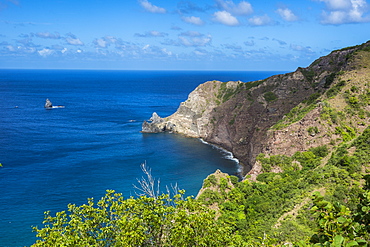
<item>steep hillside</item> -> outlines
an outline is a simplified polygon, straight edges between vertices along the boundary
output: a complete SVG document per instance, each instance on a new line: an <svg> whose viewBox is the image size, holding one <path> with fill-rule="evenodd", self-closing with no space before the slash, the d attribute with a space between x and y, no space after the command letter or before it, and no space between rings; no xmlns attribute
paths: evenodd
<svg viewBox="0 0 370 247"><path fill-rule="evenodd" d="M153 132L168 131L183 134L187 136L202 138L208 142L218 145L232 152L240 161L244 169L243 174L247 173L252 168L258 154L262 152L275 152L274 144L287 135L280 138L279 133L288 133L289 137L291 133L282 127L291 123L300 121L307 113L316 108L318 99L326 95L330 97L341 89L341 81L345 80L352 73L366 73L365 71L359 72L358 68L363 62L359 53L368 53L370 41L362 45L335 51L324 57L318 59L306 68L299 68L294 72L282 75L273 76L264 80L244 83L239 81L224 82L210 81L198 86L180 106L174 114L166 118L152 117L152 122L143 122L143 132ZM310 145L298 145L296 150L303 150ZM297 142L303 142L304 136L297 134ZM320 107L327 110L328 106L323 103ZM278 131L274 132L270 130L274 125ZM280 149L288 148L281 145ZM363 90L362 86L357 90ZM356 95L361 96L359 91Z"/></svg>
<svg viewBox="0 0 370 247"><path fill-rule="evenodd" d="M226 191L220 181L209 186L211 175L205 180L201 192L197 198L205 204L218 209L219 220L230 223L235 231L254 246L285 246L289 243L297 243L293 246L370 246L370 93L370 45L366 44L333 52L329 55L319 59L303 71L312 71L310 79L315 84L313 93L295 106L278 121L268 127L271 122L265 125L267 129L252 137L259 138L260 146L255 152L256 161L244 180L236 183ZM331 73L321 71L327 75L320 78L319 67L327 65L333 69ZM236 181L232 176L228 176L229 181ZM346 52L344 61L342 52ZM250 142L257 144L257 139ZM337 60L330 62L332 58ZM295 73L304 69L298 69ZM272 103L278 103L278 99Z"/></svg>
<svg viewBox="0 0 370 247"><path fill-rule="evenodd" d="M330 88L316 98L313 104L302 103L294 108L282 119L266 132L267 139L261 152L267 155L283 155L292 156L298 151L305 151L320 146L327 145L330 151L335 150L335 147L343 143L347 143L362 133L370 124L370 46L360 46L360 48L349 56L346 66L346 70L342 70L336 74L331 83ZM262 171L258 161L250 173L254 177Z"/></svg>

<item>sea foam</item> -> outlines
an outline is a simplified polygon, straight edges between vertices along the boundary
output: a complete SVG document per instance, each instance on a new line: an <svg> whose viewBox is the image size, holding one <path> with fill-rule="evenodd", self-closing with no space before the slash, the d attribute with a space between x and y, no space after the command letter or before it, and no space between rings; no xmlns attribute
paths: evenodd
<svg viewBox="0 0 370 247"><path fill-rule="evenodd" d="M242 170L242 166L241 168L239 160L233 155L233 153L223 148L213 144L211 144L207 142L201 138L198 139L204 144L211 146L211 147L216 149L221 153L223 154L223 158L230 160L231 160L236 163L238 166L237 170L239 174Z"/></svg>

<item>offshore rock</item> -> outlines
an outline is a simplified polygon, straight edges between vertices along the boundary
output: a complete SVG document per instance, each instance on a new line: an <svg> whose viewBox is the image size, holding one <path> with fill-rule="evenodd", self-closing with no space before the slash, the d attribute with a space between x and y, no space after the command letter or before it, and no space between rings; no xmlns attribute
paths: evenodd
<svg viewBox="0 0 370 247"><path fill-rule="evenodd" d="M44 106L46 108L52 108L53 107L52 102L48 99L46 99L46 102Z"/></svg>
<svg viewBox="0 0 370 247"><path fill-rule="evenodd" d="M46 102L44 106L45 109L49 109L60 108L64 108L66 107L62 105L54 106L53 106L51 101L48 99L46 99Z"/></svg>
<svg viewBox="0 0 370 247"><path fill-rule="evenodd" d="M166 130L164 121L155 111L152 115L152 116L148 121L144 121L142 125L142 132L147 133L156 133L163 132Z"/></svg>

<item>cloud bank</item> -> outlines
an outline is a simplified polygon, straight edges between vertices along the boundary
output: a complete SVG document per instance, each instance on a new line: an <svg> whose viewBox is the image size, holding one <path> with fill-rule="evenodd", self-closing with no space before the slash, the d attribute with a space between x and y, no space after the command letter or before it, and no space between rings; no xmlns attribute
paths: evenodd
<svg viewBox="0 0 370 247"><path fill-rule="evenodd" d="M336 25L350 23L357 23L370 22L370 18L368 15L366 16L368 9L369 11L367 2L364 0L319 0L320 2L324 2L326 6L326 10L322 11L322 16L321 23L323 24Z"/></svg>

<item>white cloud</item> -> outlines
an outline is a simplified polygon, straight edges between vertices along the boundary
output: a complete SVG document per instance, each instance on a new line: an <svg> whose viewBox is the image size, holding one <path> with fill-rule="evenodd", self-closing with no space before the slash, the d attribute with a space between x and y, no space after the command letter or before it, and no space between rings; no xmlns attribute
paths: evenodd
<svg viewBox="0 0 370 247"><path fill-rule="evenodd" d="M204 36L204 35L196 31L186 31L188 32L184 32L179 35L182 36L195 37L199 37Z"/></svg>
<svg viewBox="0 0 370 247"><path fill-rule="evenodd" d="M173 53L172 52L167 50L168 49L157 47L159 46L154 46L147 44L142 49L143 55L148 56L148 55L152 56L161 57L168 57L173 55Z"/></svg>
<svg viewBox="0 0 370 247"><path fill-rule="evenodd" d="M95 39L93 42L95 45L95 47L100 48L106 48L110 46L110 45L115 43L116 41L117 43L117 38L116 38L113 36L106 36L104 37Z"/></svg>
<svg viewBox="0 0 370 247"><path fill-rule="evenodd" d="M281 45L285 45L288 44L284 41L273 38L272 40L278 42L280 46Z"/></svg>
<svg viewBox="0 0 370 247"><path fill-rule="evenodd" d="M104 39L100 38L101 39L96 39L94 42L95 45L102 48L106 48L107 47L107 43Z"/></svg>
<svg viewBox="0 0 370 247"><path fill-rule="evenodd" d="M266 14L262 16L255 16L253 17L248 20L250 24L250 25L255 26L260 26L269 25L273 23L272 19L267 15Z"/></svg>
<svg viewBox="0 0 370 247"><path fill-rule="evenodd" d="M321 2L325 2L325 5L326 3L328 9L335 10L343 9L344 10L350 8L352 4L351 5L351 0L320 0Z"/></svg>
<svg viewBox="0 0 370 247"><path fill-rule="evenodd" d="M304 50L304 47L299 45L293 44L292 45L291 43L290 48L295 51L300 51Z"/></svg>
<svg viewBox="0 0 370 247"><path fill-rule="evenodd" d="M367 2L364 0L319 0L325 3L327 10L323 10L321 24L329 24L336 25L348 23L355 23L370 22L370 17L365 15L368 8Z"/></svg>
<svg viewBox="0 0 370 247"><path fill-rule="evenodd" d="M144 33L146 34L142 34L136 33L135 36L138 37L164 37L169 35L166 33L161 32L157 31L150 31L148 32Z"/></svg>
<svg viewBox="0 0 370 247"><path fill-rule="evenodd" d="M181 45L189 47L191 46L196 47L205 46L209 44L212 40L211 36L209 35L205 36L191 37L183 36L179 36L179 40L181 44Z"/></svg>
<svg viewBox="0 0 370 247"><path fill-rule="evenodd" d="M40 56L45 57L52 55L54 52L53 50L46 48L43 49L38 51L37 51Z"/></svg>
<svg viewBox="0 0 370 247"><path fill-rule="evenodd" d="M165 40L167 41L162 43L162 44L167 45L181 46L190 47L202 47L206 46L210 44L212 40L212 36L208 34L209 35L202 34L198 32L194 31L189 31L187 32L182 33L178 36L178 40Z"/></svg>
<svg viewBox="0 0 370 247"><path fill-rule="evenodd" d="M293 44L291 44L290 47L291 50L295 51L300 52L307 55L313 55L314 53L314 52L311 47L307 46L306 47L304 46Z"/></svg>
<svg viewBox="0 0 370 247"><path fill-rule="evenodd" d="M143 8L147 11L153 13L166 13L166 9L156 6L152 4L147 0L140 0L140 3Z"/></svg>
<svg viewBox="0 0 370 247"><path fill-rule="evenodd" d="M276 11L281 17L281 18L285 20L285 21L294 22L292 21L297 21L298 19L298 17L292 12L293 11L287 8L280 8Z"/></svg>
<svg viewBox="0 0 370 247"><path fill-rule="evenodd" d="M60 39L61 37L59 33L55 33L55 34L48 32L39 32L34 35L37 37L47 39Z"/></svg>
<svg viewBox="0 0 370 247"><path fill-rule="evenodd" d="M183 20L184 21L191 24L200 26L205 24L204 23L201 19L202 18L192 16L190 17L184 17L182 18Z"/></svg>
<svg viewBox="0 0 370 247"><path fill-rule="evenodd" d="M171 56L174 54L172 52L167 50L168 49L162 48L161 50L163 54L168 54L166 55Z"/></svg>
<svg viewBox="0 0 370 247"><path fill-rule="evenodd" d="M246 41L243 43L247 46L254 46L255 44L254 40L249 40L251 41Z"/></svg>
<svg viewBox="0 0 370 247"><path fill-rule="evenodd" d="M194 51L194 54L198 56L204 56L208 55L208 52L205 50L198 49Z"/></svg>
<svg viewBox="0 0 370 247"><path fill-rule="evenodd" d="M163 37L167 36L167 34L162 32L156 31L150 31L149 34L154 37Z"/></svg>
<svg viewBox="0 0 370 247"><path fill-rule="evenodd" d="M222 44L222 46L226 49L232 50L235 53L243 53L243 48L241 46L232 44Z"/></svg>
<svg viewBox="0 0 370 247"><path fill-rule="evenodd" d="M67 37L66 40L68 44L73 45L84 45L84 44L80 39L76 38Z"/></svg>
<svg viewBox="0 0 370 247"><path fill-rule="evenodd" d="M71 33L66 34L67 37L65 39L68 44L73 45L84 45L84 43L73 34Z"/></svg>
<svg viewBox="0 0 370 247"><path fill-rule="evenodd" d="M235 26L239 25L239 21L233 16L228 12L226 11L219 11L214 13L214 21L221 23L225 25L231 26Z"/></svg>
<svg viewBox="0 0 370 247"><path fill-rule="evenodd" d="M16 51L16 48L15 47L11 45L7 45L6 47L8 51L12 52Z"/></svg>
<svg viewBox="0 0 370 247"><path fill-rule="evenodd" d="M245 1L241 1L239 4L235 4L234 2L230 0L226 1L222 0L216 0L217 3L219 7L220 8L232 14L237 15L248 15L254 12L251 4L250 3Z"/></svg>

